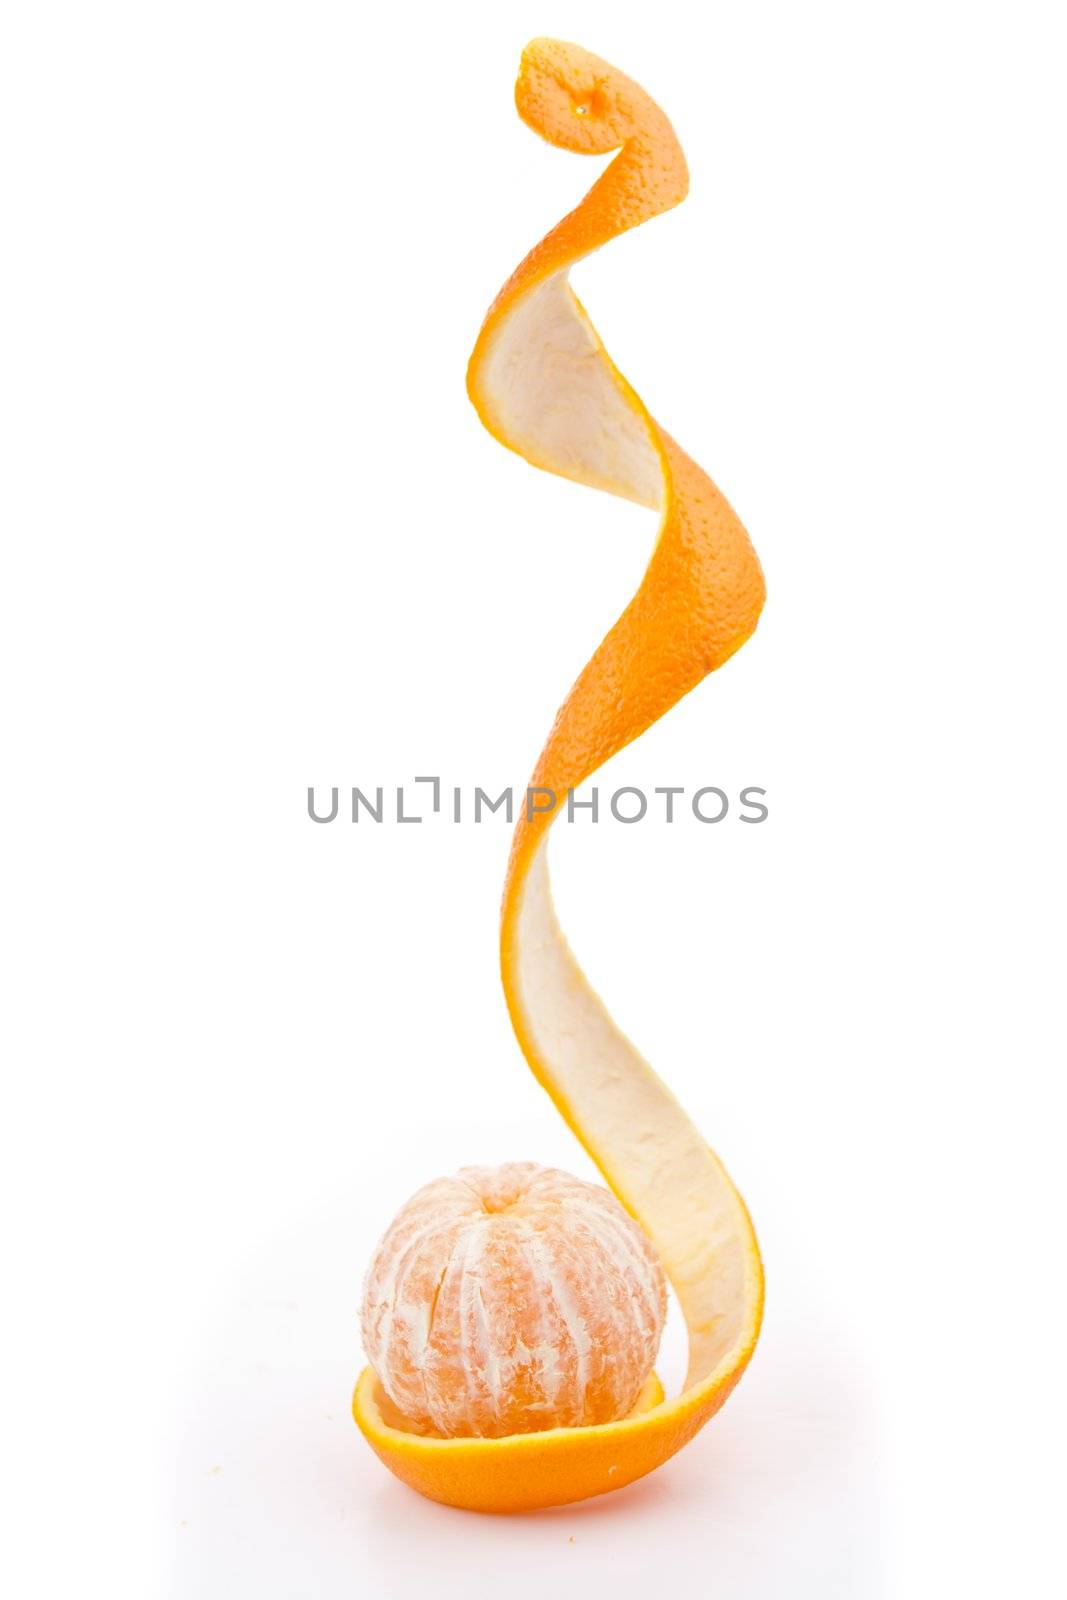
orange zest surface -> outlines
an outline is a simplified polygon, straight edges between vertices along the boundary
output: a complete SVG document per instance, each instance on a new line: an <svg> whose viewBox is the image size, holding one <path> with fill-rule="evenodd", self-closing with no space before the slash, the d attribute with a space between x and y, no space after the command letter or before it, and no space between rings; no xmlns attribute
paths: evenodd
<svg viewBox="0 0 1067 1600"><path fill-rule="evenodd" d="M739 648L755 628L764 598L763 575L744 528L717 487L656 422L612 363L568 283L569 267L621 233L680 203L689 185L684 156L666 116L635 82L574 44L537 39L524 52L515 96L521 117L548 142L583 155L619 152L578 206L529 253L492 303L469 363L468 390L482 422L498 440L541 468L656 508L661 522L650 564L634 598L591 658L560 710L530 783L562 797L638 736ZM413 1434L389 1403L369 1367L358 1380L355 1418L376 1453L402 1480L432 1499L480 1511L515 1511L566 1503L622 1487L656 1468L683 1446L723 1404L742 1374L757 1342L763 1305L763 1271L747 1209L720 1163L671 1093L613 1022L571 955L552 908L545 849L554 811L525 812L517 823L505 886L501 939L502 979L512 1022L528 1064L616 1194L649 1234L681 1304L689 1336L689 1364L683 1391L667 1399L653 1374L633 1413L620 1421L493 1438L442 1439Z"/></svg>

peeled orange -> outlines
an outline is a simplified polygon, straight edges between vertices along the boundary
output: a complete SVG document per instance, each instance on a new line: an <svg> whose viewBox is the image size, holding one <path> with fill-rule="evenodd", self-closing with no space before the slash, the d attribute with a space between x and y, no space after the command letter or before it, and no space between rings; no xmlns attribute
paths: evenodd
<svg viewBox="0 0 1067 1600"><path fill-rule="evenodd" d="M515 97L521 117L549 143L583 155L618 152L579 205L530 252L501 290L486 317L468 368L468 392L485 426L497 439L538 467L657 509L660 521L652 558L636 595L596 650L558 713L530 782L562 796L638 736L741 646L756 627L764 597L763 573L741 522L714 483L657 422L615 367L568 283L569 268L601 245L682 201L689 185L685 159L666 115L633 80L577 45L536 39L524 52ZM494 1426L485 1390L473 1382L446 1402L469 1436L439 1437L420 1430L434 1415L416 1376L421 1324L391 1339L385 1295L372 1303L368 1350L383 1363L362 1373L354 1397L355 1419L376 1453L400 1478L430 1498L477 1510L508 1511L565 1503L620 1487L655 1469L689 1440L727 1399L753 1354L761 1323L764 1277L748 1211L726 1172L674 1096L615 1024L583 975L559 927L551 900L545 844L557 810L522 812L515 831L502 909L501 971L512 1024L528 1064L626 1209L640 1222L677 1294L689 1335L689 1365L682 1393L665 1400L654 1374L645 1383L630 1415L607 1421L572 1410L560 1425L475 1438L474 1424ZM463 1337L458 1285L465 1282L452 1238L425 1266L424 1297L438 1265L457 1292L452 1340ZM504 1405L495 1412L502 1426L520 1414ZM493 1314L503 1323L508 1311L503 1295Z"/></svg>
<svg viewBox="0 0 1067 1600"><path fill-rule="evenodd" d="M472 1167L424 1186L402 1209L381 1241L366 1278L362 1316L363 1347L387 1395L412 1428L441 1435L498 1438L507 1434L612 1421L631 1411L653 1366L667 1309L663 1269L642 1230L607 1191L563 1172L524 1162L496 1168Z"/></svg>

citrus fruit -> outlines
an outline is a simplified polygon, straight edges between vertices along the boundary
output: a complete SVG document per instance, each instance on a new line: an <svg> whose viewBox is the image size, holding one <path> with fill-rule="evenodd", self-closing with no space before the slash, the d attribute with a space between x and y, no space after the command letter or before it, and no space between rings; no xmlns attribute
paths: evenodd
<svg viewBox="0 0 1067 1600"><path fill-rule="evenodd" d="M612 1421L630 1412L653 1366L667 1308L663 1269L642 1230L606 1190L555 1169L515 1162L497 1168L471 1167L426 1185L403 1207L381 1240L366 1277L361 1320L364 1348L386 1394L411 1427L447 1437L499 1437L513 1433Z"/></svg>
<svg viewBox="0 0 1067 1600"><path fill-rule="evenodd" d="M515 94L519 114L547 142L582 155L618 152L583 199L519 264L488 311L468 367L468 394L489 433L538 467L657 509L660 523L650 563L632 601L593 654L558 713L529 783L562 797L638 736L744 644L755 628L765 596L762 572L745 530L721 491L655 420L611 360L567 281L571 266L620 234L679 204L689 187L685 159L666 115L634 80L576 45L536 39L524 52ZM747 1209L724 1168L671 1092L616 1025L580 970L557 922L550 891L545 844L558 807L519 814L505 884L501 928L501 974L512 1025L528 1064L625 1208L642 1224L675 1291L688 1328L689 1362L682 1393L666 1398L652 1373L627 1417L485 1437L436 1437L419 1432L391 1400L372 1366L362 1372L353 1401L355 1419L377 1455L404 1481L433 1500L484 1511L512 1511L560 1504L617 1489L662 1465L717 1412L741 1377L757 1344L763 1305L763 1268Z"/></svg>

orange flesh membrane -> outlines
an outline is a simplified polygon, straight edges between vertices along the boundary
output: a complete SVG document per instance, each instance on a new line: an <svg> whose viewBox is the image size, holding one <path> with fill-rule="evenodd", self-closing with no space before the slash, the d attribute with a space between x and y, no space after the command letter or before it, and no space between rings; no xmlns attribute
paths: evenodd
<svg viewBox="0 0 1067 1600"><path fill-rule="evenodd" d="M521 117L548 142L580 154L618 153L582 201L520 264L489 310L470 361L467 387L480 418L496 439L540 468L654 508L660 515L658 538L640 588L578 679L561 709L529 783L563 796L658 719L744 643L756 626L765 594L761 569L744 528L719 490L656 422L612 363L567 281L570 266L621 233L680 203L689 187L685 159L667 117L637 84L579 46L537 39L524 52L515 95ZM616 1026L569 951L552 906L545 846L555 812L536 812L517 821L505 887L501 937L502 980L514 1030L531 1069L622 1203L647 1231L678 1297L689 1335L689 1364L682 1393L667 1399L653 1373L631 1415L617 1422L493 1438L444 1439L413 1434L365 1368L353 1397L355 1419L377 1455L405 1482L431 1499L474 1510L510 1512L567 1503L619 1488L654 1470L684 1445L723 1404L744 1371L759 1337L764 1280L756 1239L743 1201L720 1163L671 1092Z"/></svg>

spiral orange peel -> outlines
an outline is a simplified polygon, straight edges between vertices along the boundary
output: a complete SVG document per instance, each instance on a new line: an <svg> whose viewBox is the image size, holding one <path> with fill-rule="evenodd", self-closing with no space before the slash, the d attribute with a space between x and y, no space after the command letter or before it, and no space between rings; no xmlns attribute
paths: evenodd
<svg viewBox="0 0 1067 1600"><path fill-rule="evenodd" d="M660 510L658 539L640 588L570 690L531 778L531 787L563 796L639 735L740 647L756 627L765 594L762 573L746 532L719 489L656 422L610 359L567 280L570 267L621 233L677 205L688 191L683 151L665 114L633 79L576 45L539 38L524 51L515 94L520 116L549 143L582 154L618 153L581 202L525 258L493 301L469 361L468 394L490 434L540 468ZM682 1393L667 1399L654 1373L629 1417L606 1424L488 1438L446 1439L413 1434L389 1403L369 1367L359 1378L353 1404L356 1421L376 1453L399 1478L433 1500L479 1511L510 1512L563 1504L618 1489L654 1470L688 1442L725 1402L752 1356L762 1320L763 1274L757 1242L745 1205L724 1169L670 1091L613 1022L570 953L551 904L545 849L555 810L525 810L515 829L504 894L501 935L502 980L511 1021L530 1068L618 1197L649 1234L678 1297L689 1335L689 1364Z"/></svg>

